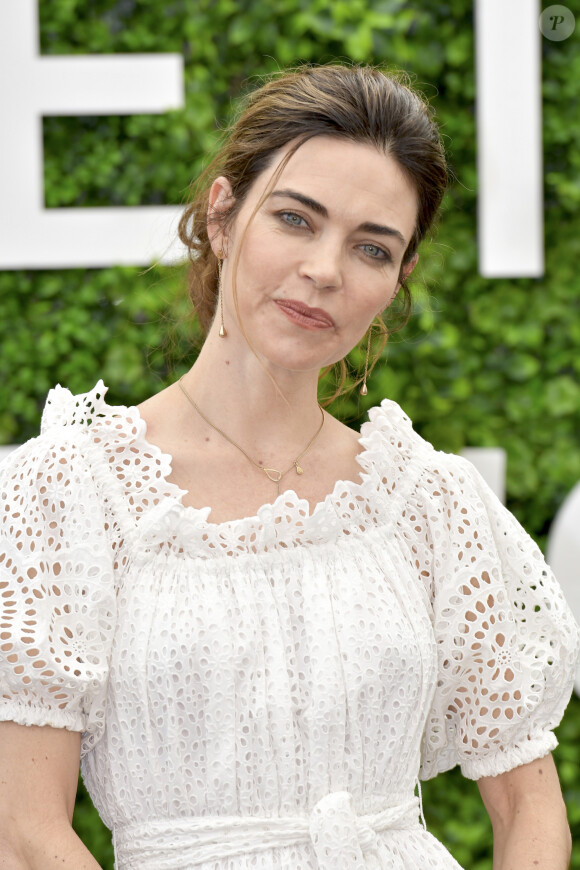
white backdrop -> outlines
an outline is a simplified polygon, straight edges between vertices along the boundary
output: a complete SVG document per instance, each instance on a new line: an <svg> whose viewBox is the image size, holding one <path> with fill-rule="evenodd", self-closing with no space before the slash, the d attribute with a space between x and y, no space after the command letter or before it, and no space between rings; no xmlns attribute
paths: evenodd
<svg viewBox="0 0 580 870"><path fill-rule="evenodd" d="M184 105L183 58L177 54L65 56L40 56L36 0L0 0L0 253L0 269L98 267L122 264L139 265L175 260L184 254L175 241L175 230L180 211L179 207L45 208L43 188L42 116L52 115L161 113ZM475 0L478 166L480 184L478 204L480 272L491 277L540 276L543 272L542 144L541 131L541 38L538 0Z"/></svg>
<svg viewBox="0 0 580 870"><path fill-rule="evenodd" d="M160 113L184 106L183 58L179 54L64 56L40 57L36 0L0 0L0 227L0 269L96 267L150 264L154 259L162 262L182 257L184 253L175 241L180 207L165 206L45 209L44 205L42 117L50 115L86 115Z"/></svg>

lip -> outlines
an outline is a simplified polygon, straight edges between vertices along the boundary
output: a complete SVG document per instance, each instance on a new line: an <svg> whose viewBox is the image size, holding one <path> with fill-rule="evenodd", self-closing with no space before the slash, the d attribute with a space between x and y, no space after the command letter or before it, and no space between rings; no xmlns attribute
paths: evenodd
<svg viewBox="0 0 580 870"><path fill-rule="evenodd" d="M274 299L276 304L289 319L293 322L306 328L318 330L331 328L335 325L333 319L324 309L318 308L312 308L306 304L298 300L286 299Z"/></svg>

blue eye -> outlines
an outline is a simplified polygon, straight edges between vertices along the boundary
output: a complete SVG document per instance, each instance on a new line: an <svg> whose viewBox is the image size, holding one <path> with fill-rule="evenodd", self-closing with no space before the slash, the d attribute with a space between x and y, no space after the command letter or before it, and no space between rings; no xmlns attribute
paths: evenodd
<svg viewBox="0 0 580 870"><path fill-rule="evenodd" d="M306 223L303 218L299 215L295 213L291 212L283 212L279 214L282 217L283 221L292 226L297 227L301 226Z"/></svg>
<svg viewBox="0 0 580 870"><path fill-rule="evenodd" d="M361 247L370 257L377 259L381 259L387 256L385 251L376 245L372 244L366 244Z"/></svg>

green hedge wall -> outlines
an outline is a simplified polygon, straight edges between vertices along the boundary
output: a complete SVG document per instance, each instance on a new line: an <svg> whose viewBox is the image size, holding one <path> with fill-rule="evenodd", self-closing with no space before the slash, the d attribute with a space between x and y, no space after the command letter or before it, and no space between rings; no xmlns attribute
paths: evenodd
<svg viewBox="0 0 580 870"><path fill-rule="evenodd" d="M475 208L476 196L472 0L419 4L390 0L282 0L270 5L260 0L40 0L41 52L49 54L180 51L185 57L187 108L160 116L45 118L44 123L46 205L50 207L180 203L231 112L233 96L262 74L299 61L322 62L341 58L405 67L437 108L455 176L436 238L424 246L416 286L415 316L406 329L391 340L383 362L374 371L365 401L353 394L336 406L339 415L357 425L366 408L388 395L401 403L421 433L441 449L457 451L465 445L502 445L508 452L508 504L542 545L556 510L580 475L580 293L578 213L580 202L580 57L577 33L562 43L543 41L546 234L546 276L540 279L486 280L477 275ZM110 388L109 401L133 405L162 387L192 363L200 337L188 309L181 267L156 267L149 271L129 269L0 272L0 443L20 442L36 433L46 391L58 381L76 391L89 390L101 375ZM425 812L430 827L469 870L491 869L490 828L475 787L454 771L424 785ZM574 833L580 834L580 701L574 698L561 728L557 758ZM74 825L104 868L113 868L110 838L81 790ZM576 845L571 867L580 869L580 847Z"/></svg>

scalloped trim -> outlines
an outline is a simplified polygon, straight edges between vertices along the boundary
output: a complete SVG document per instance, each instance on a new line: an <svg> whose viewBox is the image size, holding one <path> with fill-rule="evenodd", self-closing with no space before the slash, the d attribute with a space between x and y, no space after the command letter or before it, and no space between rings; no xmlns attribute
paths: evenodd
<svg viewBox="0 0 580 870"><path fill-rule="evenodd" d="M141 558L146 559L161 547L169 545L180 553L206 557L262 552L332 542L387 525L399 517L402 505L425 471L425 458L434 448L413 431L410 420L396 403L387 399L369 411L369 421L362 424L359 440L362 450L356 457L361 469L359 481L338 480L332 491L310 511L308 502L291 489L281 493L273 502L262 505L254 516L212 524L210 507L197 508L183 504L184 490L167 480L171 473L172 457L147 440L147 425L136 406L109 406L104 399L108 389L100 379L91 392L75 395L59 385L49 393L42 423L43 434L53 427L77 427L89 436L95 449L92 465L95 478L121 522L126 538L133 540ZM135 448L147 457L149 465L156 465L156 485L132 490L130 494L113 473L105 454L118 454L125 446L135 459Z"/></svg>

